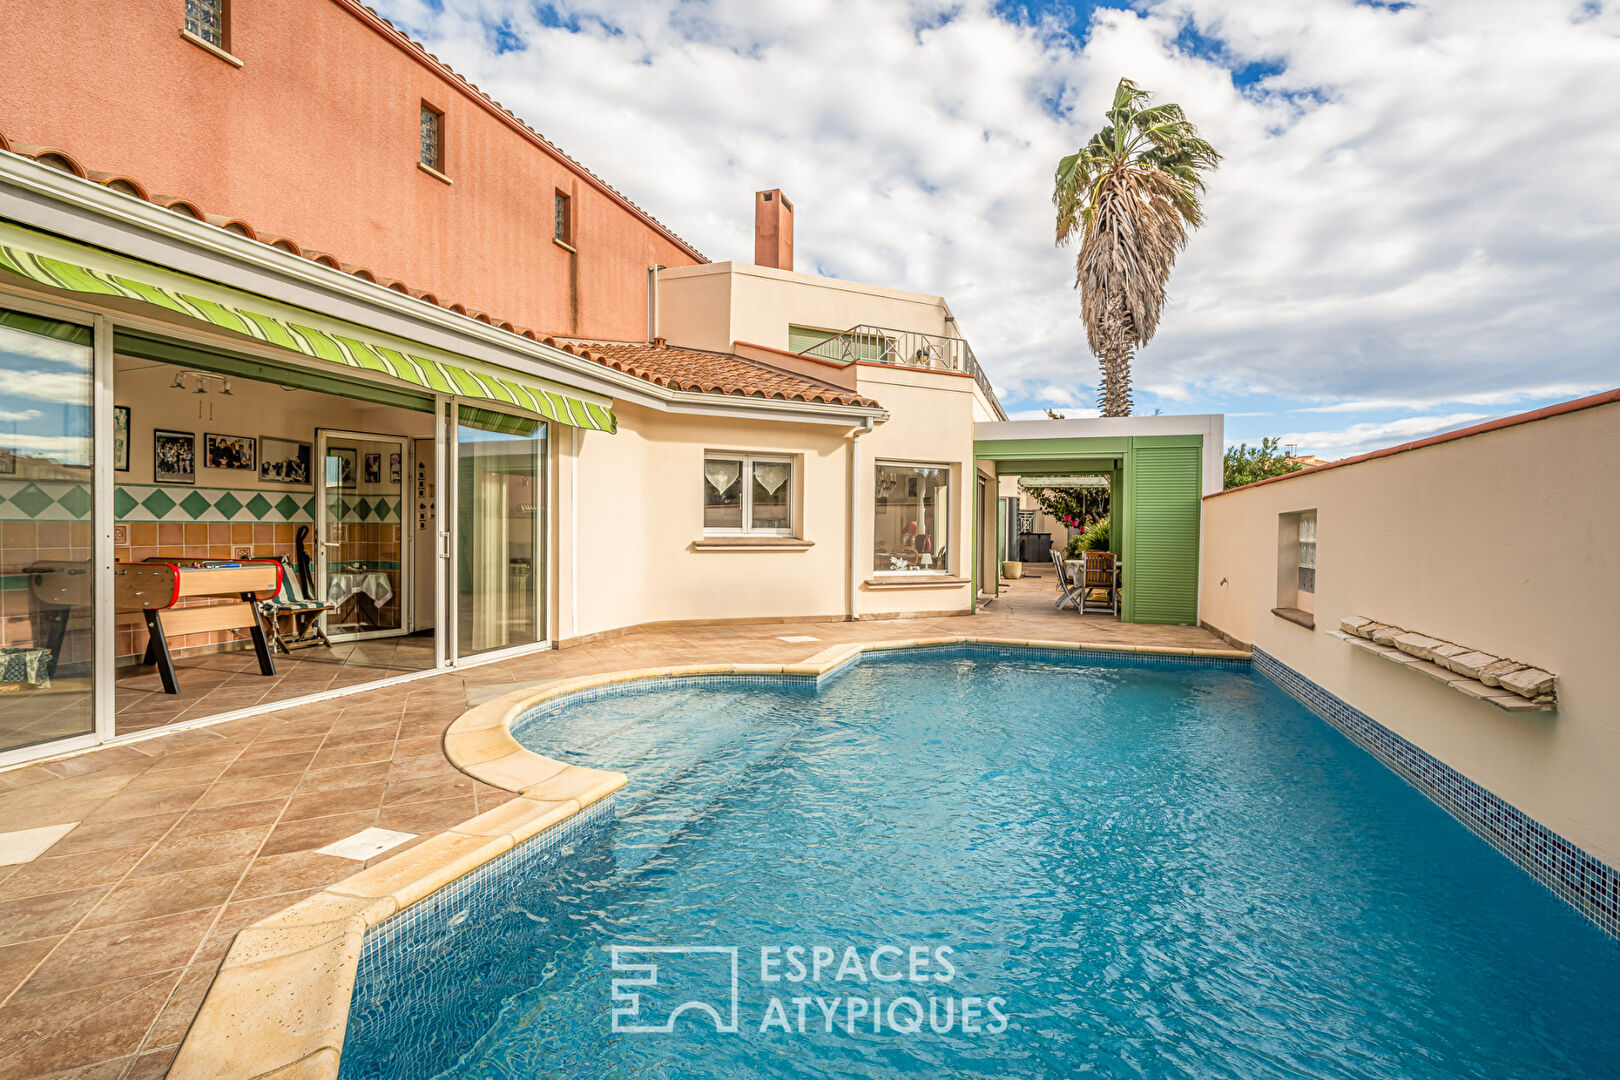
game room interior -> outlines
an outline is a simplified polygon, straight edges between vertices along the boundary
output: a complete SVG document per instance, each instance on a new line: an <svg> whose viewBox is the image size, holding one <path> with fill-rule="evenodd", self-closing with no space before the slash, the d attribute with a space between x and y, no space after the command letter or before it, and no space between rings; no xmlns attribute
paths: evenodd
<svg viewBox="0 0 1620 1080"><path fill-rule="evenodd" d="M545 642L546 422L479 402L347 376L329 365L238 354L174 337L52 318L0 305L0 379L29 405L0 419L0 642L0 755L93 734L122 736L433 669L453 660ZM111 484L114 605L110 677L100 678L92 617L95 499L97 481ZM92 423L102 392L107 433ZM110 340L107 359L98 358L97 334Z"/></svg>

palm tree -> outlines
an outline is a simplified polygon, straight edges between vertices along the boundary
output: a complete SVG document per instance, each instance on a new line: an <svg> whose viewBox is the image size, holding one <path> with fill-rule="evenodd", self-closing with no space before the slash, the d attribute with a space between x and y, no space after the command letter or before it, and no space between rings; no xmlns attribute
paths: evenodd
<svg viewBox="0 0 1620 1080"><path fill-rule="evenodd" d="M1060 246L1079 233L1081 242L1076 264L1076 286L1082 293L1082 316L1091 350L1098 356L1103 375L1098 400L1103 416L1127 416L1131 412L1130 365L1136 348L1147 343L1156 331L1164 301L1167 281L1178 252L1186 245L1188 228L1201 225L1204 173L1215 168L1221 157L1175 104L1151 105L1149 94L1124 77L1117 86L1106 124L1081 150L1060 160L1055 174L1056 238Z"/></svg>

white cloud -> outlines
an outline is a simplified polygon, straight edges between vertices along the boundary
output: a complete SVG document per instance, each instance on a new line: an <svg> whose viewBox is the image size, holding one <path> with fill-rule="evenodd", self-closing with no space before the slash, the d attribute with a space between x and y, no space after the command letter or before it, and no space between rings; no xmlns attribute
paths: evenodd
<svg viewBox="0 0 1620 1080"><path fill-rule="evenodd" d="M83 376L39 371L20 371L0 368L0 400L18 398L89 407L89 388Z"/></svg>
<svg viewBox="0 0 1620 1080"><path fill-rule="evenodd" d="M1098 126L1112 86L1123 73L1187 109L1226 156L1208 191L1208 222L1179 262L1162 331L1135 364L1143 404L1192 411L1299 404L1352 416L1373 402L1502 404L1532 399L1547 389L1620 383L1620 154L1614 151L1613 103L1620 95L1620 9L1579 0L1483 0L1390 8L1339 0L1274 5L1242 0L1143 0L1140 10L1097 10L1087 26L1014 25L981 0L865 3L848 0L715 0L671 6L654 0L564 0L555 11L578 32L542 24L528 0L464 0L436 10L424 0L383 0L381 11L424 35L430 48L715 258L751 257L751 191L780 185L796 199L799 268L946 295L1009 407L1090 401L1097 370L1078 325L1071 253L1051 246L1051 168ZM1275 73L1240 90L1232 71L1254 63ZM527 47L497 55L489 28L497 24ZM1190 26L1213 47L1188 51Z"/></svg>
<svg viewBox="0 0 1620 1080"><path fill-rule="evenodd" d="M0 408L0 422L25 422L41 418L44 413L35 409L14 410Z"/></svg>
<svg viewBox="0 0 1620 1080"><path fill-rule="evenodd" d="M1360 423L1341 430L1284 433L1278 438L1281 446L1297 445L1303 450L1330 459L1346 457L1426 437L1488 419L1489 413L1454 413L1449 415L1411 417L1380 423Z"/></svg>

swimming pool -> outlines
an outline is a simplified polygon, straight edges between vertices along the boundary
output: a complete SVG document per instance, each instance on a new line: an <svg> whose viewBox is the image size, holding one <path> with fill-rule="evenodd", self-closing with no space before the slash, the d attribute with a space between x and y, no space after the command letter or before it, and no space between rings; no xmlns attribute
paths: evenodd
<svg viewBox="0 0 1620 1080"><path fill-rule="evenodd" d="M1246 665L959 648L871 655L820 686L780 679L702 679L620 685L587 698L548 703L514 730L522 742L557 757L629 772L629 786L372 931L361 959L342 1062L342 1077L968 1077L972 1076L1498 1078L1615 1076L1620 1056L1620 947L1439 809Z"/></svg>

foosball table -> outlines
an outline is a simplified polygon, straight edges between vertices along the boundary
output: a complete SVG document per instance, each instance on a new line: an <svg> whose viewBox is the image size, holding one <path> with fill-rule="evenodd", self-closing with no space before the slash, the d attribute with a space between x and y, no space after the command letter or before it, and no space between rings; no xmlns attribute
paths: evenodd
<svg viewBox="0 0 1620 1080"><path fill-rule="evenodd" d="M224 562L177 562L165 560L113 564L113 610L118 613L142 613L149 636L143 663L156 666L166 694L180 693L168 641L171 636L222 630L249 630L262 675L275 675L272 653L255 601L274 598L280 591L282 570L279 561L267 559ZM73 610L91 610L93 575L89 562L41 562L27 568L32 596L49 615L44 647L50 650L53 671ZM182 599L211 598L232 602L178 607Z"/></svg>

